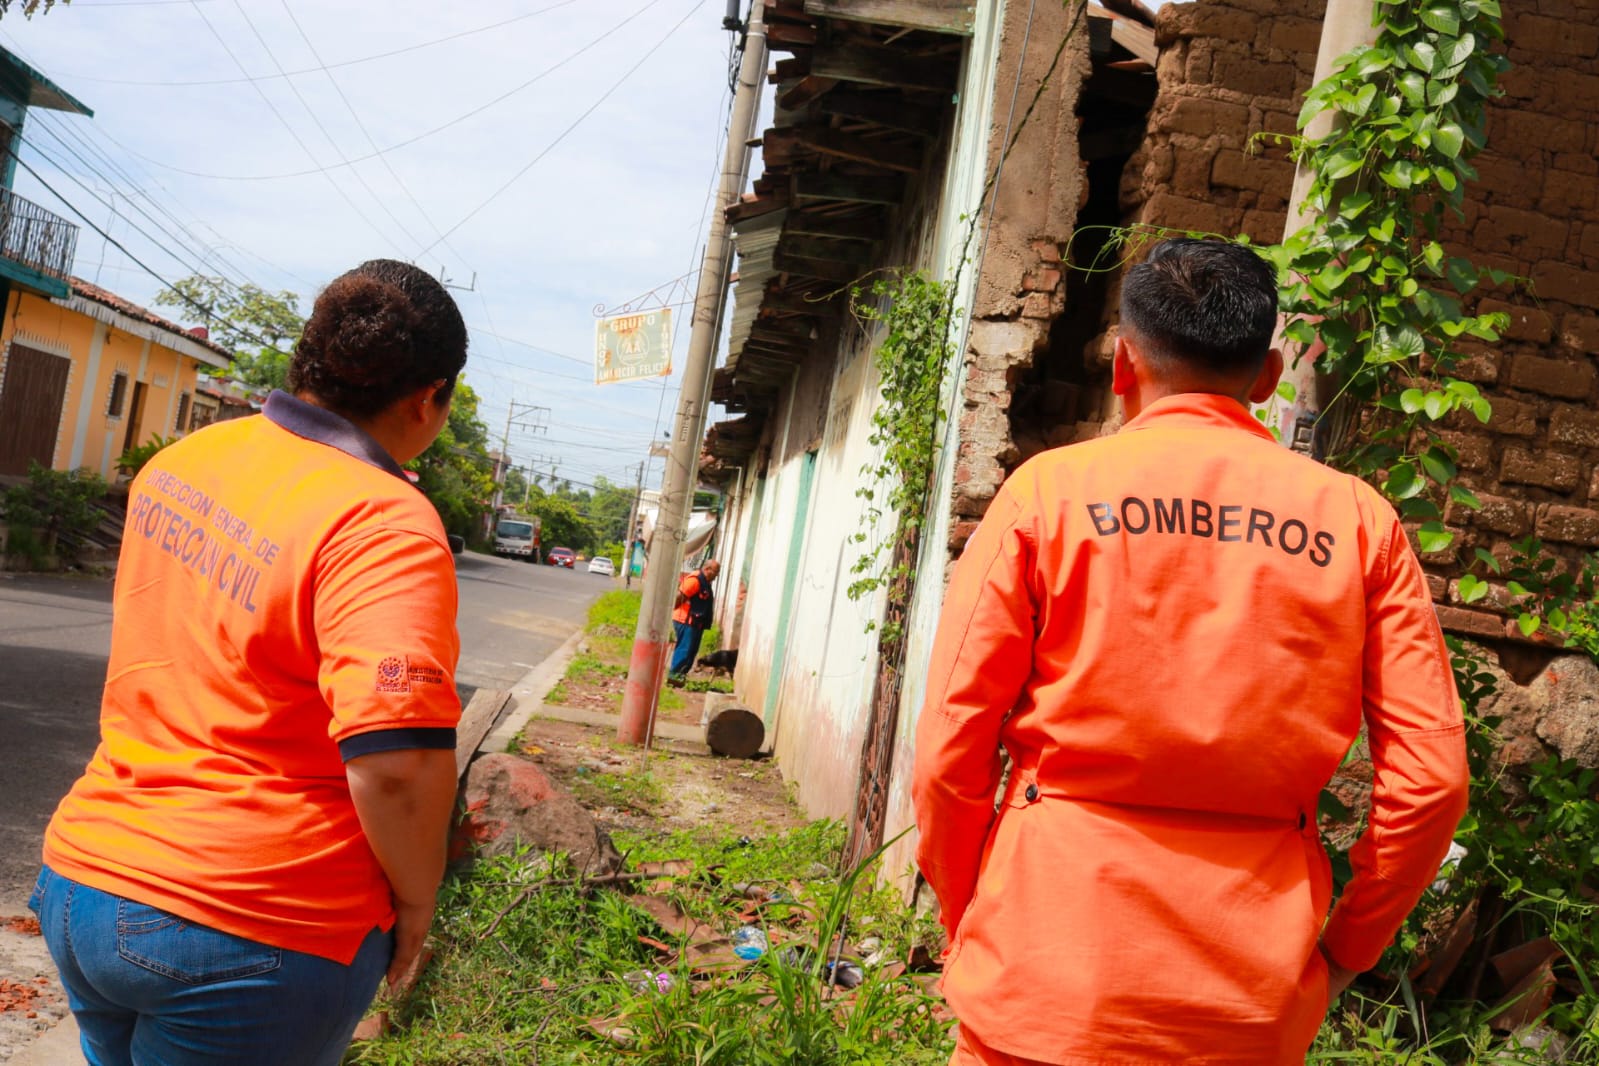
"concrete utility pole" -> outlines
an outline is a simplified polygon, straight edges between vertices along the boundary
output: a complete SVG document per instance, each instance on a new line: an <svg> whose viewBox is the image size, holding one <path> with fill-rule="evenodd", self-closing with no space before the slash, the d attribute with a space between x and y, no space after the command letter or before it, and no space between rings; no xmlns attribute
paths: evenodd
<svg viewBox="0 0 1599 1066"><path fill-rule="evenodd" d="M501 445L494 472L495 490L493 501L493 511L497 514L503 501L503 491L504 477L512 466L508 452L509 434L514 425L536 433L547 431L547 426L540 422L518 422L517 418L524 418L542 412L547 415L551 410L547 407L529 404L520 404L512 399L509 405Z"/></svg>
<svg viewBox="0 0 1599 1066"><path fill-rule="evenodd" d="M723 295L727 285L732 247L725 209L740 197L747 179L761 86L766 71L767 53L762 0L752 0L719 187L713 211L695 301L691 333L654 540L654 555L644 575L643 595L617 736L623 743L648 744L671 637L670 617L676 594L683 543L697 475L699 451L704 430L710 378L718 339Z"/></svg>
<svg viewBox="0 0 1599 1066"><path fill-rule="evenodd" d="M1316 424L1322 413L1324 403L1333 393L1320 384L1314 367L1322 346L1317 342L1301 355L1297 364L1286 367L1282 380L1293 386L1296 398L1289 402L1277 396L1262 405L1267 410L1267 424L1279 427L1283 445L1311 455ZM1362 45L1375 43L1379 27L1373 24L1373 0L1328 0L1312 85L1330 76L1336 59ZM1295 172L1284 233L1285 240L1313 219L1305 201L1314 176L1303 164ZM1329 108L1315 115L1302 134L1309 141L1321 140L1332 130L1337 112ZM1283 346L1281 334L1274 339L1274 346Z"/></svg>

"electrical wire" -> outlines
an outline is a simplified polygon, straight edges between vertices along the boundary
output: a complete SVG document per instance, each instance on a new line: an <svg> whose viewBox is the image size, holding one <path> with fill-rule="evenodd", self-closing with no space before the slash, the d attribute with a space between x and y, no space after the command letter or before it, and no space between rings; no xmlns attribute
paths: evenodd
<svg viewBox="0 0 1599 1066"><path fill-rule="evenodd" d="M572 4L579 0L560 0L545 7L482 26L392 50L328 64L331 68L346 68L429 48L444 43L483 33L535 17ZM65 72L60 75L61 79L104 84L149 87L197 87L242 84L254 81L264 82L313 73L322 68L310 68L272 74L231 78L183 80L137 80L109 78ZM87 0L73 0L71 8L87 7L156 6L194 2L194 0L129 0L125 3L91 2Z"/></svg>
<svg viewBox="0 0 1599 1066"><path fill-rule="evenodd" d="M264 181L309 176L354 165L417 143L433 136L481 113L530 87L549 75L575 61L663 0L650 0L632 14L609 26L607 30L573 53L553 64L509 91L440 125L384 148L375 153L353 157L348 162L278 173L246 175L212 173L179 167L145 155L111 138L123 150L145 162L163 169L188 176L223 181ZM258 83L251 82L261 91Z"/></svg>
<svg viewBox="0 0 1599 1066"><path fill-rule="evenodd" d="M44 188L53 195L87 226L120 251L152 278L210 321L216 322L220 321L214 313L185 294L102 229L79 208L59 192L30 165L11 151L12 158ZM222 323L246 339L265 347L272 347L264 339L231 323Z"/></svg>

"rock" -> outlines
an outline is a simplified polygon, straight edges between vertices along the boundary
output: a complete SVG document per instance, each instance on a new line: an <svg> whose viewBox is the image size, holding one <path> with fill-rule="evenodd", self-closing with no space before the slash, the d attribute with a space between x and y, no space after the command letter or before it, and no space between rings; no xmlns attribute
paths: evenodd
<svg viewBox="0 0 1599 1066"><path fill-rule="evenodd" d="M473 763L468 774L465 793L466 812L456 832L457 852L468 850L482 858L514 853L521 844L568 855L574 867L588 876L615 874L621 867L621 856L607 834L572 796L554 785L535 763L515 755L495 753L482 756Z"/></svg>
<svg viewBox="0 0 1599 1066"><path fill-rule="evenodd" d="M1599 667L1584 654L1557 658L1527 687L1527 695L1538 713L1536 731L1538 737L1553 747L1563 758L1573 760L1585 768L1599 768Z"/></svg>

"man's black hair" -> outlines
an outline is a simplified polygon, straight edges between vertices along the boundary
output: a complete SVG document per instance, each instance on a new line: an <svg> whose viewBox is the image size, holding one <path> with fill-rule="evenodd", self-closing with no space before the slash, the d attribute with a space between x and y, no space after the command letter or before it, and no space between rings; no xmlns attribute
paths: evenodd
<svg viewBox="0 0 1599 1066"><path fill-rule="evenodd" d="M1179 361L1197 370L1226 374L1259 369L1268 351L1277 318L1277 290L1274 270L1261 256L1244 246L1217 240L1171 239L1158 244L1147 259L1129 270L1122 284L1121 319L1125 327L1143 341L1151 358Z"/></svg>

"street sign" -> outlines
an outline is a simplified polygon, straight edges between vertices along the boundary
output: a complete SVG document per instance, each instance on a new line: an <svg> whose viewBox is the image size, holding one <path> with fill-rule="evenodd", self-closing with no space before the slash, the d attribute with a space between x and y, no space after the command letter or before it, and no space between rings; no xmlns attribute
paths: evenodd
<svg viewBox="0 0 1599 1066"><path fill-rule="evenodd" d="M595 384L607 384L670 374L672 341L670 307L601 318L596 323Z"/></svg>

